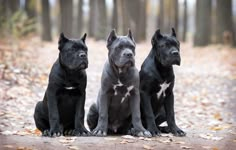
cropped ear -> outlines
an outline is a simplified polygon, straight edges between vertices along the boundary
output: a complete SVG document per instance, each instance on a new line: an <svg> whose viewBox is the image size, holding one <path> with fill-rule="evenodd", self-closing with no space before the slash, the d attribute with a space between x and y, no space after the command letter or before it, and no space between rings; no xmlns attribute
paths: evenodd
<svg viewBox="0 0 236 150"><path fill-rule="evenodd" d="M127 36L135 43L132 33L130 29L128 29L128 35Z"/></svg>
<svg viewBox="0 0 236 150"><path fill-rule="evenodd" d="M155 44L155 40L156 41L159 39L163 38L163 36L160 31L160 29L156 30L155 34L153 36L151 42L153 46Z"/></svg>
<svg viewBox="0 0 236 150"><path fill-rule="evenodd" d="M85 33L81 39L83 42L84 44L86 39L87 34Z"/></svg>
<svg viewBox="0 0 236 150"><path fill-rule="evenodd" d="M176 37L176 33L174 28L172 28L172 32L171 35L175 37Z"/></svg>
<svg viewBox="0 0 236 150"><path fill-rule="evenodd" d="M64 35L65 34L61 33L59 38L58 45L58 49L61 50L64 45L68 40Z"/></svg>
<svg viewBox="0 0 236 150"><path fill-rule="evenodd" d="M117 39L117 37L115 29L113 29L110 33L107 39L107 47L111 45L113 41Z"/></svg>

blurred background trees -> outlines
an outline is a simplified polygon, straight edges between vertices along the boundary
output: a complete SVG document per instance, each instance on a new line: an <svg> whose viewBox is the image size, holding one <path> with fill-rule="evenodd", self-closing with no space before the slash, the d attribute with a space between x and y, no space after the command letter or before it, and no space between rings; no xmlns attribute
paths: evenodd
<svg viewBox="0 0 236 150"><path fill-rule="evenodd" d="M96 40L105 40L110 30L115 28L119 34L126 35L129 27L132 31L136 42L142 42L150 39L156 29L160 28L162 33L169 33L172 26L175 28L179 39L184 42L193 42L193 46L205 46L209 44L223 44L236 46L235 26L236 0L0 0L0 32L1 36L19 38L29 35L40 35L43 41L49 41L58 36L60 32L64 32L66 36L73 38L78 38L85 32L87 32L90 38L94 38Z"/></svg>

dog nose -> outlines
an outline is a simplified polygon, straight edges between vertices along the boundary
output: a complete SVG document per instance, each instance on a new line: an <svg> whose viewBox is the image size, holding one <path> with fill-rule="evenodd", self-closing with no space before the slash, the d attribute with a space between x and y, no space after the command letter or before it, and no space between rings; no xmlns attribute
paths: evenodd
<svg viewBox="0 0 236 150"><path fill-rule="evenodd" d="M82 58L86 58L86 54L84 53L82 53L78 55L80 56L78 57Z"/></svg>
<svg viewBox="0 0 236 150"><path fill-rule="evenodd" d="M173 51L170 53L174 56L179 56L179 51Z"/></svg>
<svg viewBox="0 0 236 150"><path fill-rule="evenodd" d="M129 58L130 58L134 55L130 52L126 52L125 54L124 52L124 56L128 57Z"/></svg>

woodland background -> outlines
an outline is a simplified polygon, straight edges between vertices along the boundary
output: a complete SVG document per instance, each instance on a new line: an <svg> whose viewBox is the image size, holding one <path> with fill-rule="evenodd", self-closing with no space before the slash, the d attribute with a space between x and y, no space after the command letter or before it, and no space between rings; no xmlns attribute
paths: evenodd
<svg viewBox="0 0 236 150"><path fill-rule="evenodd" d="M34 150L47 149L55 149L60 150L69 149L73 150L108 149L121 150L125 149L146 150L162 149L169 150L178 149L234 150L236 146L236 50L236 0L0 0L0 149ZM107 58L106 37L114 27L120 35L126 35L129 27L132 31L136 42L136 65L138 70L151 49L151 37L159 27L162 33L171 33L171 27L176 28L178 40L180 40L181 66L174 66L175 74L175 85L174 89L175 99L175 114L177 125L187 133L187 137L175 137L170 134L163 134L159 137L147 138L141 138L129 136L87 137L65 137L51 138L41 137L41 133L36 129L33 118L34 109L37 102L42 100L48 83L48 77L51 67L58 56L58 36L63 31L68 38L80 38L84 33L88 33L87 40L89 65L87 70L87 81L85 111L86 115L91 104L95 102L100 85L101 74L104 63Z"/></svg>

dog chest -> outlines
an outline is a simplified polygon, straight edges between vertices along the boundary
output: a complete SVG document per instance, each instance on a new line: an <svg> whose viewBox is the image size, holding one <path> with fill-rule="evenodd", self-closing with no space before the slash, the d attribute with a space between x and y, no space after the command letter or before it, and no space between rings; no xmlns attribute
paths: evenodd
<svg viewBox="0 0 236 150"><path fill-rule="evenodd" d="M158 99L162 98L161 97L165 98L166 96L166 92L169 87L171 83L169 82L168 84L165 80L163 83L158 86L160 86L160 90L156 93Z"/></svg>
<svg viewBox="0 0 236 150"><path fill-rule="evenodd" d="M122 81L118 80L118 84L114 84L113 87L114 92L114 96L116 96L120 97L121 101L121 103L123 103L125 99L129 96L130 96L131 91L134 89L134 86L132 85L127 86L120 82Z"/></svg>

